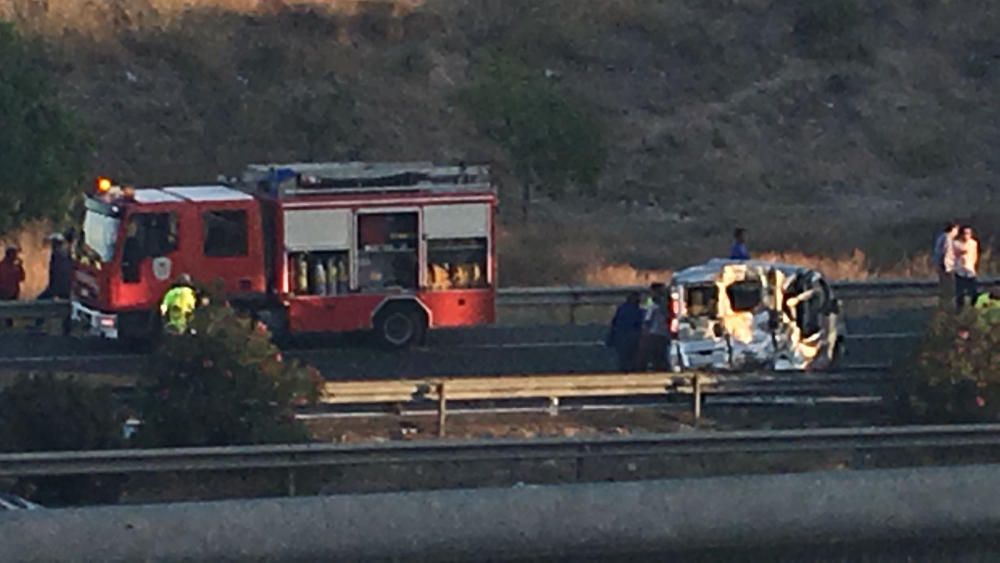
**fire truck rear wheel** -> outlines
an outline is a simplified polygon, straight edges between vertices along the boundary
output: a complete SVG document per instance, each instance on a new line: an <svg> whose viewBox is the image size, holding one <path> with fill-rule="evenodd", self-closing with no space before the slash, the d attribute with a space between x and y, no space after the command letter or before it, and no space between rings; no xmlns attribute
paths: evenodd
<svg viewBox="0 0 1000 563"><path fill-rule="evenodd" d="M426 314L416 305L407 304L388 306L375 317L375 332L382 344L392 348L403 348L423 342L427 327Z"/></svg>

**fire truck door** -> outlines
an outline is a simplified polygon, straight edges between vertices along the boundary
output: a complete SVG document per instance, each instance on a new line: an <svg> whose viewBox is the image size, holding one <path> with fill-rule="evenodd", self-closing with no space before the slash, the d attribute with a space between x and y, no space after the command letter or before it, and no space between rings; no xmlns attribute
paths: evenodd
<svg viewBox="0 0 1000 563"><path fill-rule="evenodd" d="M126 238L123 244L120 293L120 303L130 306L149 306L156 303L178 272L174 271L178 244L178 218L175 212L144 212L131 214L126 221Z"/></svg>
<svg viewBox="0 0 1000 563"><path fill-rule="evenodd" d="M169 256L177 250L177 218L175 213L162 212L164 213L138 213L130 215L126 229L126 239L123 246L122 267L122 281L126 284L137 284L147 280L158 280L169 278L171 272Z"/></svg>

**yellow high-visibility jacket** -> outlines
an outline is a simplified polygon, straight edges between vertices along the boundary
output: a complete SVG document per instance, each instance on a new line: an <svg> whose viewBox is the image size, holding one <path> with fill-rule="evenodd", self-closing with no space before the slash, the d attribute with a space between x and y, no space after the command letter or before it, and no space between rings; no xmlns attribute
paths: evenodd
<svg viewBox="0 0 1000 563"><path fill-rule="evenodd" d="M195 292L191 287L183 286L178 286L169 290L165 295L160 307L161 314L166 320L167 325L176 332L180 333L184 333L197 305L197 298Z"/></svg>

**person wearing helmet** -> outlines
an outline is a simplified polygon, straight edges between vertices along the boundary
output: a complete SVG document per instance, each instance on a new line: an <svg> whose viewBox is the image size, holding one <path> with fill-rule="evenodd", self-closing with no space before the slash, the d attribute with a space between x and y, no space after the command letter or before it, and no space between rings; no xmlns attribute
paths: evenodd
<svg viewBox="0 0 1000 563"><path fill-rule="evenodd" d="M190 276L186 273L180 275L175 283L165 295L161 303L160 311L169 332L180 335L186 333L197 304L197 296Z"/></svg>

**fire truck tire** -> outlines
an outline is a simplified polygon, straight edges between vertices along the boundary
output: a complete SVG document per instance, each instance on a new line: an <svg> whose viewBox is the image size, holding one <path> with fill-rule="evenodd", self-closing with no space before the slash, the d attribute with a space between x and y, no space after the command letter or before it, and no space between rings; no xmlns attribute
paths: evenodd
<svg viewBox="0 0 1000 563"><path fill-rule="evenodd" d="M374 320L375 333L380 342L387 347L399 349L423 342L427 329L427 317L423 310L415 303L402 303L388 305L378 313Z"/></svg>
<svg viewBox="0 0 1000 563"><path fill-rule="evenodd" d="M263 323L269 329L273 341L278 344L282 344L287 342L289 337L287 312L283 309L276 309L270 308L255 311L253 317Z"/></svg>

